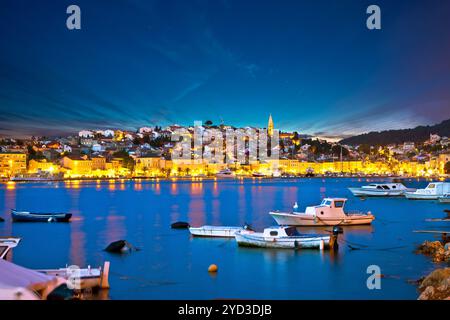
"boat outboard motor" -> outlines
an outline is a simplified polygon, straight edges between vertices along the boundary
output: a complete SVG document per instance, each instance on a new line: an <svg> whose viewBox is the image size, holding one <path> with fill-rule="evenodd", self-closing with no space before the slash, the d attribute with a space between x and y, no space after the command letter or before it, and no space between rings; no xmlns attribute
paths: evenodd
<svg viewBox="0 0 450 320"><path fill-rule="evenodd" d="M332 232L334 235L343 234L343 228L339 226L334 226Z"/></svg>

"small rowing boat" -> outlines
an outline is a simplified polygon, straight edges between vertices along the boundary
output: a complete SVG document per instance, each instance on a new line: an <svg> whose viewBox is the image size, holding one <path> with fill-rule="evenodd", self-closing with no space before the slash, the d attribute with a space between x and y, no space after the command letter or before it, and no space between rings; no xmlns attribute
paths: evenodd
<svg viewBox="0 0 450 320"><path fill-rule="evenodd" d="M192 227L189 228L190 233L194 236L203 237L215 237L234 238L236 232L250 233L253 232L247 224L243 227L223 226L210 226L206 225L201 227L196 228Z"/></svg>
<svg viewBox="0 0 450 320"><path fill-rule="evenodd" d="M248 234L246 234L239 231L235 234L235 238L239 246L252 247L286 249L319 249L321 250L335 248L337 245L338 230L333 230L333 234L329 235L321 234L299 234L295 227L273 227L269 228L265 228L263 233L256 232Z"/></svg>
<svg viewBox="0 0 450 320"><path fill-rule="evenodd" d="M14 209L11 209L11 215L14 222L68 222L73 215L70 213L36 213L24 211L18 211Z"/></svg>

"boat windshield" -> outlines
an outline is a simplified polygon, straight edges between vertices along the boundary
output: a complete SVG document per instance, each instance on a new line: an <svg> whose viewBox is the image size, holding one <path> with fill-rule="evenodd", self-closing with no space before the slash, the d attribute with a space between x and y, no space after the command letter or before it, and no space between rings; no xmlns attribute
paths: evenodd
<svg viewBox="0 0 450 320"><path fill-rule="evenodd" d="M323 200L321 204L321 206L331 206L332 202L331 200Z"/></svg>
<svg viewBox="0 0 450 320"><path fill-rule="evenodd" d="M386 185L381 186L384 188L382 189L389 190L389 187Z"/></svg>
<svg viewBox="0 0 450 320"><path fill-rule="evenodd" d="M434 189L435 188L435 184L429 184L427 187L427 189Z"/></svg>

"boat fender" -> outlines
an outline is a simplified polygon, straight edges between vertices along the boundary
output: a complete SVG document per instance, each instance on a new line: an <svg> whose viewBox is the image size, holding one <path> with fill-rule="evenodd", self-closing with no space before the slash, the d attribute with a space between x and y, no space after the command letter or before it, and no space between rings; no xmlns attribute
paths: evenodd
<svg viewBox="0 0 450 320"><path fill-rule="evenodd" d="M343 228L339 226L334 226L332 230L333 235L343 234Z"/></svg>
<svg viewBox="0 0 450 320"><path fill-rule="evenodd" d="M54 217L50 217L49 219L48 217L48 222L54 222L55 220L55 218Z"/></svg>
<svg viewBox="0 0 450 320"><path fill-rule="evenodd" d="M177 221L179 222L172 223L171 226L172 229L186 229L190 227L189 223L185 222Z"/></svg>

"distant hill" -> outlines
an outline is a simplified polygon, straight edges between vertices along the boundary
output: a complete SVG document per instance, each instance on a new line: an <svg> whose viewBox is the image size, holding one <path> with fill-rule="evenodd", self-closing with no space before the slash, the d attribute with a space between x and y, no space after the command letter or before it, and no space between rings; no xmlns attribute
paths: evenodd
<svg viewBox="0 0 450 320"><path fill-rule="evenodd" d="M371 132L347 138L340 141L341 144L354 145L366 144L373 145L384 145L396 143L411 142L423 142L429 138L430 134L437 134L441 136L450 136L450 118L438 124L430 126L419 126L411 129L391 130L376 132Z"/></svg>

